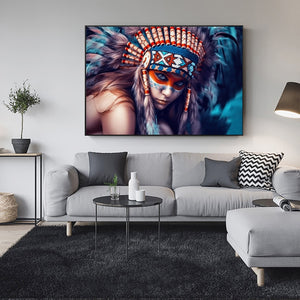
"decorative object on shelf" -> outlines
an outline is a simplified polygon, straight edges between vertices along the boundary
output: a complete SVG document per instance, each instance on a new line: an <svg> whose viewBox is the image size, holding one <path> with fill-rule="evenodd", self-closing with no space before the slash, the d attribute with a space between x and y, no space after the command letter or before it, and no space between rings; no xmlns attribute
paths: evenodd
<svg viewBox="0 0 300 300"><path fill-rule="evenodd" d="M275 109L275 113L282 116L292 118L300 118L300 84L295 82L287 82L280 99Z"/></svg>
<svg viewBox="0 0 300 300"><path fill-rule="evenodd" d="M30 84L25 80L20 88L16 86L14 90L12 88L10 91L9 97L9 102L3 104L12 112L21 114L21 133L20 138L12 138L12 143L16 154L17 153L27 153L31 140L29 139L24 139L23 137L24 115L31 106L35 105L40 103L40 99L35 90L32 93Z"/></svg>
<svg viewBox="0 0 300 300"><path fill-rule="evenodd" d="M118 179L117 175L114 175L112 183L110 183L110 192L111 200L119 200L120 192L120 188L118 185L117 187Z"/></svg>
<svg viewBox="0 0 300 300"><path fill-rule="evenodd" d="M14 139L11 139L12 144L15 151L15 153L27 153L29 146L31 142L31 139L27 138L26 139L20 138L22 139L16 138L12 138Z"/></svg>
<svg viewBox="0 0 300 300"><path fill-rule="evenodd" d="M144 202L145 200L145 190L137 190L136 193L136 201L140 202Z"/></svg>
<svg viewBox="0 0 300 300"><path fill-rule="evenodd" d="M131 200L136 200L136 191L139 190L139 182L137 178L137 172L131 172L131 177L128 184L128 199Z"/></svg>
<svg viewBox="0 0 300 300"><path fill-rule="evenodd" d="M4 223L11 222L15 221L17 217L17 209L18 205L15 199L14 194L10 193L6 193L0 192L0 223Z"/></svg>

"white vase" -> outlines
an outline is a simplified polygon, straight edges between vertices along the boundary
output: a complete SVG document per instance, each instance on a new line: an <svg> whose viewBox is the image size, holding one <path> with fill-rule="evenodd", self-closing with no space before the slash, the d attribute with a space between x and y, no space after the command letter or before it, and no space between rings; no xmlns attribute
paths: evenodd
<svg viewBox="0 0 300 300"><path fill-rule="evenodd" d="M131 200L136 200L136 191L139 190L139 182L136 176L138 174L135 172L131 172L131 177L128 184L128 199Z"/></svg>

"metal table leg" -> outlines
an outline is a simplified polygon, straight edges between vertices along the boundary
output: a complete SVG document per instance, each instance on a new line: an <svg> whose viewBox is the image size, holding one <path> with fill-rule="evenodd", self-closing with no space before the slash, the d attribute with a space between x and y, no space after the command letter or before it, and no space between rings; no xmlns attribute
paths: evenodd
<svg viewBox="0 0 300 300"><path fill-rule="evenodd" d="M37 158L36 156L34 157L35 161L34 167L35 171L35 177L34 182L35 180L34 186L34 190L35 206L35 227L37 224Z"/></svg>
<svg viewBox="0 0 300 300"><path fill-rule="evenodd" d="M158 208L158 254L160 254L160 206L161 206L159 203Z"/></svg>
<svg viewBox="0 0 300 300"><path fill-rule="evenodd" d="M36 227L38 223L42 221L42 155L38 156L35 156L34 159L34 173L35 177L34 182L34 194L35 203L34 222ZM37 192L38 186L38 170L37 159L39 156L39 173L40 177L39 184L39 192L40 190L39 197L40 202L39 205L39 213L40 215L38 220L37 211L37 200L38 190Z"/></svg>
<svg viewBox="0 0 300 300"><path fill-rule="evenodd" d="M42 185L43 187L42 180L42 155L38 156L40 157L40 221L42 221Z"/></svg>
<svg viewBox="0 0 300 300"><path fill-rule="evenodd" d="M129 238L129 207L126 207L126 258L128 261L128 254Z"/></svg>
<svg viewBox="0 0 300 300"><path fill-rule="evenodd" d="M97 242L97 204L95 204L95 238L94 236L95 244L95 259L96 257Z"/></svg>

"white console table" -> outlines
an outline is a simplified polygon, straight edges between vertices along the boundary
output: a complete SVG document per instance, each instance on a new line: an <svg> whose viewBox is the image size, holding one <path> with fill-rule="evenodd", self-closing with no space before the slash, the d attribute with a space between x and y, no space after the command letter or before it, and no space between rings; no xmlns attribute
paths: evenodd
<svg viewBox="0 0 300 300"><path fill-rule="evenodd" d="M42 222L42 153L24 153L20 154L14 153L0 153L0 158L6 157L7 158L19 158L21 157L30 159L31 158L35 159L34 160L34 171L35 175L34 186L35 211L34 220L34 224L37 225L41 220ZM38 191L39 193L39 219L37 216L37 211ZM38 165L37 161L39 157L39 163Z"/></svg>

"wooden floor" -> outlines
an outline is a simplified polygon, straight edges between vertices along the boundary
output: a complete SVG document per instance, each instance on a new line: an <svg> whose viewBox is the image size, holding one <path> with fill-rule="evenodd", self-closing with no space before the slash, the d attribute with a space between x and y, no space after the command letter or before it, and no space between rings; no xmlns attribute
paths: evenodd
<svg viewBox="0 0 300 300"><path fill-rule="evenodd" d="M22 237L33 228L34 228L34 224L27 224L23 222L19 222L17 221L13 223L0 224L0 257L12 246ZM52 225L57 226L59 225L66 226L66 222L49 222L43 221L38 224L38 226L50 226ZM79 226L94 225L94 222L76 222L75 226Z"/></svg>
<svg viewBox="0 0 300 300"><path fill-rule="evenodd" d="M12 223L10 224L0 224L0 256L1 256L23 236L35 226L32 224L24 224Z"/></svg>
<svg viewBox="0 0 300 300"><path fill-rule="evenodd" d="M13 223L0 224L0 257L12 246L22 237L33 228L34 228L34 224L28 223L30 224L26 224L24 221L20 222L17 221ZM42 226L61 225L66 226L66 222L47 222L43 221L38 224L38 226Z"/></svg>

